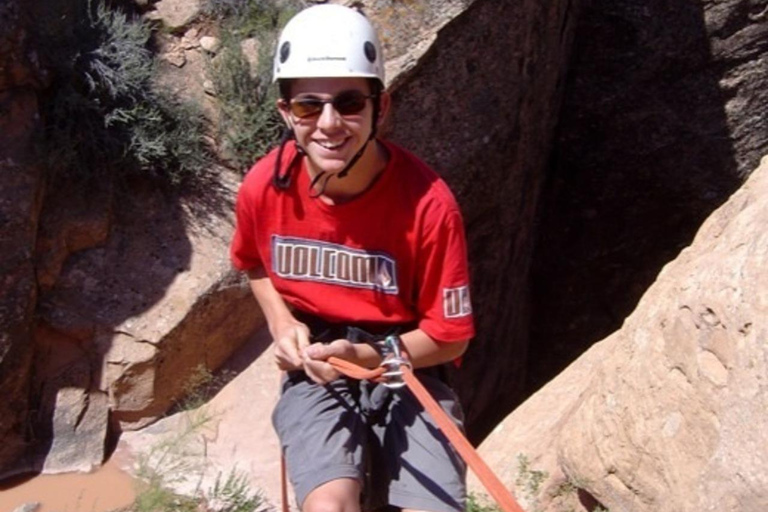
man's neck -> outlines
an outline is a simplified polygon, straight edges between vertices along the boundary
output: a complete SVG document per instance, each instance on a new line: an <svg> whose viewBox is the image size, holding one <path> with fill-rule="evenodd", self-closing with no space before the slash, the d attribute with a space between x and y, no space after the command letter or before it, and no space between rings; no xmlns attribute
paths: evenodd
<svg viewBox="0 0 768 512"><path fill-rule="evenodd" d="M376 140L370 142L362 156L343 178L333 175L321 177L315 185L313 193L323 190L319 198L327 204L340 204L350 201L367 191L375 182L386 167L390 156L388 150ZM310 179L314 178L317 174L310 169ZM329 181L324 184L326 177Z"/></svg>

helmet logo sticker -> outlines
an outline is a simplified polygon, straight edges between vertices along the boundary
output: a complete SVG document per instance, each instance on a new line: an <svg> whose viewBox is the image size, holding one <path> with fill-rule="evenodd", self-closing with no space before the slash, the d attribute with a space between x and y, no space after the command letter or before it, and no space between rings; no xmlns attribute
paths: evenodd
<svg viewBox="0 0 768 512"><path fill-rule="evenodd" d="M285 41L280 48L279 56L281 64L286 62L290 54L290 43L289 41Z"/></svg>
<svg viewBox="0 0 768 512"><path fill-rule="evenodd" d="M373 64L376 60L376 49L373 43L367 40L364 44L364 53L367 59Z"/></svg>
<svg viewBox="0 0 768 512"><path fill-rule="evenodd" d="M323 56L315 57L309 56L311 57L307 57L307 62L326 61L347 61L346 57L340 56L336 57L332 56Z"/></svg>

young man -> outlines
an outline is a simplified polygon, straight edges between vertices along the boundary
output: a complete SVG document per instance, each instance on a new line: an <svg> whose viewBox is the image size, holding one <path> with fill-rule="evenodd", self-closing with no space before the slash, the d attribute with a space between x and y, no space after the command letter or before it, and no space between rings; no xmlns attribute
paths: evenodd
<svg viewBox="0 0 768 512"><path fill-rule="evenodd" d="M396 333L418 377L458 424L462 416L455 394L441 381L439 367L460 357L474 333L462 219L454 197L439 176L411 154L375 134L390 109L390 97L384 89L384 65L378 38L366 18L353 9L329 4L307 8L292 19L282 32L275 58L275 76L282 94L277 106L292 136L254 166L243 182L237 201L237 226L231 250L233 265L248 272L252 290L264 313L274 342L277 366L287 372L280 399L273 416L297 499L303 512L355 512L387 506L435 512L463 511L465 466L408 390L343 378L326 360L333 355L373 369L390 356L381 340Z"/></svg>

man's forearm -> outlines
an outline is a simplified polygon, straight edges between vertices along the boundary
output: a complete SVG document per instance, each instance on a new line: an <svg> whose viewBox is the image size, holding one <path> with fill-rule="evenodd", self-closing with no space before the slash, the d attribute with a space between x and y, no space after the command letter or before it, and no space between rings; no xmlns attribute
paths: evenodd
<svg viewBox="0 0 768 512"><path fill-rule="evenodd" d="M288 306L284 300L277 291L263 268L247 271L251 290L265 316L271 334L275 337L281 326L296 321Z"/></svg>
<svg viewBox="0 0 768 512"><path fill-rule="evenodd" d="M416 329L401 335L401 339L410 357L412 365L416 368L428 367L437 365L452 361L462 355L465 351L468 345L469 341L443 342L435 340L421 329Z"/></svg>
<svg viewBox="0 0 768 512"><path fill-rule="evenodd" d="M400 336L414 368L419 368L433 366L452 361L462 355L466 349L469 341L449 342L442 342L436 341L419 328L405 333ZM366 343L358 343L353 345L345 358L354 363L369 368L374 368L380 365L382 360L378 352L370 345Z"/></svg>

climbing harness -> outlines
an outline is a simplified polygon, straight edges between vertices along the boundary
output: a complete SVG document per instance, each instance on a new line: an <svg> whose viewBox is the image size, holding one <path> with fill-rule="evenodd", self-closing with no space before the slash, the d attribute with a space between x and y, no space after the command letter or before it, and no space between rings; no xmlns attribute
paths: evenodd
<svg viewBox="0 0 768 512"><path fill-rule="evenodd" d="M360 380L368 380L380 383L392 389L408 388L431 417L462 458L472 470L504 512L525 512L516 501L510 492L482 459L460 430L413 373L412 366L401 346L398 336L388 336L381 342L377 342L380 348L380 352L385 358L377 369L368 369L336 357L330 357L327 361L335 370L348 377ZM282 474L281 484L282 512L289 512L284 457L281 462Z"/></svg>

